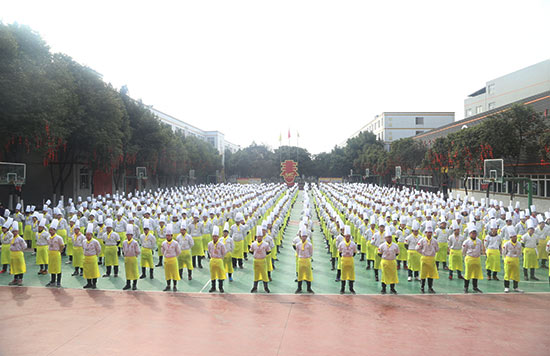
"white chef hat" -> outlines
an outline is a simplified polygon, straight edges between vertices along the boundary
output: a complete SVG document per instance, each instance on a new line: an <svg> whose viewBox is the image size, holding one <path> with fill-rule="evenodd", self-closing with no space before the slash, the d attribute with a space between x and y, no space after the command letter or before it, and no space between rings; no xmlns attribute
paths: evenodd
<svg viewBox="0 0 550 356"><path fill-rule="evenodd" d="M215 236L219 236L219 228L218 226L214 226L212 231L212 235Z"/></svg>
<svg viewBox="0 0 550 356"><path fill-rule="evenodd" d="M528 221L527 219L526 226L527 224L527 229L534 228L534 225L532 220L530 218Z"/></svg>
<svg viewBox="0 0 550 356"><path fill-rule="evenodd" d="M223 231L228 231L229 233L229 223L227 222L226 221L223 227Z"/></svg>
<svg viewBox="0 0 550 356"><path fill-rule="evenodd" d="M13 230L11 231L19 231L19 223L17 221L13 221L11 229Z"/></svg>
<svg viewBox="0 0 550 356"><path fill-rule="evenodd" d="M42 219L41 220L39 224L39 227L45 227L47 222L48 221L44 218Z"/></svg>
<svg viewBox="0 0 550 356"><path fill-rule="evenodd" d="M433 232L433 227L431 222L429 221L427 221L425 227L425 232Z"/></svg>
<svg viewBox="0 0 550 356"><path fill-rule="evenodd" d="M150 223L148 219L144 219L146 220L143 220L143 229L150 229Z"/></svg>
<svg viewBox="0 0 550 356"><path fill-rule="evenodd" d="M460 229L460 226L459 226L457 221L455 220L453 220L452 223L452 230Z"/></svg>
<svg viewBox="0 0 550 356"><path fill-rule="evenodd" d="M512 226L507 226L507 230L508 234L510 237L513 236L517 236L517 233L514 227Z"/></svg>
<svg viewBox="0 0 550 356"><path fill-rule="evenodd" d="M86 229L86 233L89 233L93 234L94 230L94 224L92 223L88 223Z"/></svg>
<svg viewBox="0 0 550 356"><path fill-rule="evenodd" d="M168 224L166 227L165 232L168 236L169 233L170 235L173 234L173 224Z"/></svg>
<svg viewBox="0 0 550 356"><path fill-rule="evenodd" d="M418 230L420 229L420 225L418 221L416 220L414 220L412 224L412 225L411 229L414 230Z"/></svg>
<svg viewBox="0 0 550 356"><path fill-rule="evenodd" d="M59 223L60 222L56 219L52 220L52 221L50 225L50 228L52 228L57 230Z"/></svg>
<svg viewBox="0 0 550 356"><path fill-rule="evenodd" d="M188 222L184 221L180 224L180 230L185 230L183 229L187 230L187 223Z"/></svg>
<svg viewBox="0 0 550 356"><path fill-rule="evenodd" d="M108 218L107 220L106 218L105 225L108 229L109 227L112 228L113 226L113 220L110 218Z"/></svg>
<svg viewBox="0 0 550 356"><path fill-rule="evenodd" d="M261 226L257 226L256 231L256 236L263 236L263 230Z"/></svg>
<svg viewBox="0 0 550 356"><path fill-rule="evenodd" d="M468 233L470 233L474 231L477 232L477 228L475 224L470 224L468 228Z"/></svg>
<svg viewBox="0 0 550 356"><path fill-rule="evenodd" d="M536 216L538 223L543 223L544 221L544 219L542 215L540 214L539 214Z"/></svg>
<svg viewBox="0 0 550 356"><path fill-rule="evenodd" d="M126 234L129 235L127 234L132 234L133 236L134 232L134 225L132 224L127 224L126 227Z"/></svg>
<svg viewBox="0 0 550 356"><path fill-rule="evenodd" d="M349 225L345 225L344 228L344 235L351 235L351 227Z"/></svg>

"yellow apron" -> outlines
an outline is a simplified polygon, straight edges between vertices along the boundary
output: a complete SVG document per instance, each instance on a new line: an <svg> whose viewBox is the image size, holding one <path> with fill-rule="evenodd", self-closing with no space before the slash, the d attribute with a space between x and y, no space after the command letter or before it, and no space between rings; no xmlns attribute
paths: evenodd
<svg viewBox="0 0 550 356"><path fill-rule="evenodd" d="M449 270L454 271L463 271L463 260L462 251L460 250L451 249L450 251L449 262Z"/></svg>
<svg viewBox="0 0 550 356"><path fill-rule="evenodd" d="M210 261L210 274L211 280L225 280L226 278L226 274L224 266L224 263L222 258L211 258Z"/></svg>
<svg viewBox="0 0 550 356"><path fill-rule="evenodd" d="M94 255L90 256L84 256L83 267L83 278L86 279L94 279L99 278L100 275L99 270L98 263L98 259L97 255Z"/></svg>
<svg viewBox="0 0 550 356"><path fill-rule="evenodd" d="M423 279L430 278L435 279L439 279L439 275L435 264L435 256L421 256L420 261L420 278Z"/></svg>
<svg viewBox="0 0 550 356"><path fill-rule="evenodd" d="M354 261L353 257L341 257L341 263L342 267L341 278L342 281L349 280L354 281L355 279Z"/></svg>
<svg viewBox="0 0 550 356"><path fill-rule="evenodd" d="M407 261L407 250L405 247L405 246L404 242L398 242L399 249L400 251L397 257L397 260L400 261Z"/></svg>
<svg viewBox="0 0 550 356"><path fill-rule="evenodd" d="M435 257L436 262L446 262L447 260L448 247L448 243L438 243L439 249Z"/></svg>
<svg viewBox="0 0 550 356"><path fill-rule="evenodd" d="M483 280L483 274L481 266L481 258L479 257L466 256L465 259L465 270L464 279L468 280L473 279Z"/></svg>
<svg viewBox="0 0 550 356"><path fill-rule="evenodd" d="M267 265L266 260L265 258L259 259L254 258L254 281L256 282L261 280L262 281L267 282L269 281L267 273Z"/></svg>
<svg viewBox="0 0 550 356"><path fill-rule="evenodd" d="M118 254L117 256L118 247L116 246L110 246L106 245L105 248L105 266L117 266L119 265Z"/></svg>
<svg viewBox="0 0 550 356"><path fill-rule="evenodd" d="M412 271L420 271L421 263L420 265L421 255L415 250L408 250L407 253L407 261L408 269Z"/></svg>
<svg viewBox="0 0 550 356"><path fill-rule="evenodd" d="M497 249L487 249L486 269L491 271L494 272L500 272L501 268L500 261L500 251Z"/></svg>
<svg viewBox="0 0 550 356"><path fill-rule="evenodd" d="M57 274L61 273L61 255L59 251L49 250L48 251L49 271L50 274Z"/></svg>
<svg viewBox="0 0 550 356"><path fill-rule="evenodd" d="M144 246L141 251L141 267L144 268L154 268L155 266L153 260L152 250L149 248L145 248Z"/></svg>
<svg viewBox="0 0 550 356"><path fill-rule="evenodd" d="M511 280L519 282L520 280L520 267L519 258L517 257L510 257L506 256L504 260L504 268L505 272L504 279L508 281Z"/></svg>
<svg viewBox="0 0 550 356"><path fill-rule="evenodd" d="M244 241L242 240L240 241L234 241L234 249L232 253L232 257L237 259L241 259L243 258L244 248Z"/></svg>
<svg viewBox="0 0 550 356"><path fill-rule="evenodd" d="M203 241L202 235L200 236L198 236L192 237L194 242L194 244L191 249L191 252L192 256L204 256Z"/></svg>
<svg viewBox="0 0 550 356"><path fill-rule="evenodd" d="M180 278L178 268L178 262L176 257L171 257L169 258L165 258L164 262L165 278L167 280L172 280L176 281L180 280Z"/></svg>
<svg viewBox="0 0 550 356"><path fill-rule="evenodd" d="M43 264L48 265L48 245L44 245L42 246L37 246L36 259L36 263L37 265L41 265Z"/></svg>
<svg viewBox="0 0 550 356"><path fill-rule="evenodd" d="M10 244L2 244L1 254L1 258L0 261L2 265L6 264L6 265L10 263Z"/></svg>
<svg viewBox="0 0 550 356"><path fill-rule="evenodd" d="M130 257L125 257L124 260L125 272L126 280L136 280L139 278L138 265L137 257L135 256L128 256Z"/></svg>
<svg viewBox="0 0 550 356"><path fill-rule="evenodd" d="M524 248L523 253L523 268L529 268L527 269L534 268L539 268L539 266L536 252L535 248Z"/></svg>
<svg viewBox="0 0 550 356"><path fill-rule="evenodd" d="M10 251L10 274L14 275L26 273L26 265L24 257L23 251Z"/></svg>
<svg viewBox="0 0 550 356"><path fill-rule="evenodd" d="M83 247L74 246L73 249L73 267L77 268L75 267L83 268L84 260Z"/></svg>
<svg viewBox="0 0 550 356"><path fill-rule="evenodd" d="M313 277L311 263L311 258L299 258L298 261L298 281L304 281L302 280L309 281L309 282L313 281Z"/></svg>
<svg viewBox="0 0 550 356"><path fill-rule="evenodd" d="M396 260L390 260L382 259L381 261L381 265L382 275L381 282L387 284L395 284L399 283L397 271L397 264Z"/></svg>
<svg viewBox="0 0 550 356"><path fill-rule="evenodd" d="M181 250L181 252L179 256L178 257L178 263L179 269L187 268L189 270L193 270L191 251L191 250L187 249L189 250Z"/></svg>

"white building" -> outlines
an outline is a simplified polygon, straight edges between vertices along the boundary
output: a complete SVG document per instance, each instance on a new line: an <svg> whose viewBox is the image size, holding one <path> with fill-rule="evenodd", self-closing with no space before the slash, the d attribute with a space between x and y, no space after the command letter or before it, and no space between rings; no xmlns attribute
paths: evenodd
<svg viewBox="0 0 550 356"><path fill-rule="evenodd" d="M225 140L224 134L218 131L205 131L172 116L162 112L150 106L146 106L152 112L163 122L170 125L174 132L181 132L186 137L190 135L198 138L209 143L217 149L222 156L222 165L224 161L225 151L227 149L234 153L239 150L240 146L232 143Z"/></svg>
<svg viewBox="0 0 550 356"><path fill-rule="evenodd" d="M404 138L411 137L441 126L454 122L455 116L455 112L385 112L376 116L358 131L353 134L350 138L357 136L361 131L368 131L374 133L378 139L384 142L388 150L392 141Z"/></svg>
<svg viewBox="0 0 550 356"><path fill-rule="evenodd" d="M467 118L511 104L532 96L545 92L550 91L550 59L544 61L519 70L492 80L488 81L484 87L468 96L464 101L464 117Z"/></svg>

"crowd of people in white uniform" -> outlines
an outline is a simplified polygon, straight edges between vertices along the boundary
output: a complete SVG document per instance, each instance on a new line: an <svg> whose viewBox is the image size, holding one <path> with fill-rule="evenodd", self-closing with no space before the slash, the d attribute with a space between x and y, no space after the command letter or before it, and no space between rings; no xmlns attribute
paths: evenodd
<svg viewBox="0 0 550 356"><path fill-rule="evenodd" d="M506 206L500 201L468 198L457 195L444 199L442 194L407 188L384 187L370 184L306 184L300 195L296 186L289 188L283 184L220 185L163 189L133 193L60 200L54 205L48 200L40 207L18 204L13 212L6 209L1 218L1 273L10 273L14 277L9 285L22 285L27 263L40 265L39 275L50 275L49 287L61 287L62 262L74 267L72 277L86 279L85 288L95 289L102 268L104 278L118 278L120 264L124 264L125 290L136 290L138 279L154 278L154 268L163 268L167 291L177 291L177 282L186 276L191 281L194 268L203 268L204 259L208 259L211 281L210 292L224 292L224 280L232 282L235 268L241 269L251 255L253 262L254 280L251 292L257 292L260 281L267 293L292 208L298 196L303 203L298 231L291 244L295 251L297 293L302 293L304 281L308 292L313 294L313 215L317 214L332 268L343 295L347 289L355 295L355 264L373 271L374 280L381 283L381 293L397 294L398 270L407 270L409 282L420 281L420 292L435 293L434 282L444 270L450 278L463 280L465 293L469 292L471 283L474 292L481 293L478 283L480 279L504 280L504 291L522 292L519 288L522 267L524 280L538 280L535 269L546 268L550 249L550 212L539 212L534 205L522 210L519 203Z"/></svg>

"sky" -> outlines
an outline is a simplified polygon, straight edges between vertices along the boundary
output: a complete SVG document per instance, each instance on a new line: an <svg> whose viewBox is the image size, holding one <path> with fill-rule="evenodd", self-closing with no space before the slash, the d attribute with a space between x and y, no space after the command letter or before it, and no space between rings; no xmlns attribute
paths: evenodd
<svg viewBox="0 0 550 356"><path fill-rule="evenodd" d="M387 111L455 111L457 120L464 118L463 101L468 95L485 86L487 81L550 58L549 34L550 0L380 1L285 1L230 1L101 1L18 1L0 2L0 20L5 23L25 24L38 32L54 52L62 52L102 74L105 81L118 88L126 84L131 96L165 113L205 130L217 130L225 134L226 140L245 147L253 142L278 148L280 135L284 144L290 143L307 149L312 153L329 152L334 146L342 143L378 114Z"/></svg>

